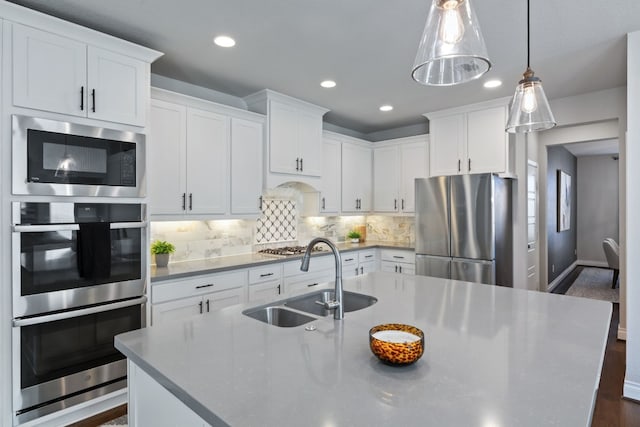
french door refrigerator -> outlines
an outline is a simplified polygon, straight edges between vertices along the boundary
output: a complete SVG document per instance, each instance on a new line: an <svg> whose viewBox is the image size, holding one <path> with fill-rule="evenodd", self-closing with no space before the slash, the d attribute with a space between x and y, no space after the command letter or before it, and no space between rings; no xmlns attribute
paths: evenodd
<svg viewBox="0 0 640 427"><path fill-rule="evenodd" d="M415 179L416 199L416 274L511 287L513 283L511 180L498 177L492 174L474 174Z"/></svg>

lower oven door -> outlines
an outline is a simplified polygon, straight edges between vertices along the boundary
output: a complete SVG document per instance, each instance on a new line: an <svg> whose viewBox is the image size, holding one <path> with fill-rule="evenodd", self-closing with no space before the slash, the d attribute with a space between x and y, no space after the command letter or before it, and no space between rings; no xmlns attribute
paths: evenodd
<svg viewBox="0 0 640 427"><path fill-rule="evenodd" d="M126 359L114 346L114 337L121 333L141 328L145 325L145 313L146 297L137 298L64 312L13 320L13 360L14 384L13 403L16 420L22 423L126 386Z"/></svg>

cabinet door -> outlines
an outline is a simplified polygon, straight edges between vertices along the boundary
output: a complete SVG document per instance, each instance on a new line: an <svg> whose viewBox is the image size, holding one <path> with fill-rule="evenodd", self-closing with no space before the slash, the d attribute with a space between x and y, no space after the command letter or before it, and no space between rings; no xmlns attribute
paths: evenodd
<svg viewBox="0 0 640 427"><path fill-rule="evenodd" d="M13 23L13 104L22 107L50 111L68 115L87 116L87 87L86 76L87 46L82 43L46 32Z"/></svg>
<svg viewBox="0 0 640 427"><path fill-rule="evenodd" d="M359 211L365 213L371 211L372 207L373 191L373 172L372 168L373 164L372 159L372 149L360 146L360 150L358 166L358 182L360 198L360 207Z"/></svg>
<svg viewBox="0 0 640 427"><path fill-rule="evenodd" d="M234 305L241 304L246 302L246 292L244 287L242 288L237 288L225 290L208 294L203 297L204 305L204 312L211 312Z"/></svg>
<svg viewBox="0 0 640 427"><path fill-rule="evenodd" d="M359 275L361 275L371 273L376 271L376 262L374 261L369 261L367 262L361 262L359 265Z"/></svg>
<svg viewBox="0 0 640 427"><path fill-rule="evenodd" d="M181 321L190 317L202 314L204 311L204 305L202 297L196 296L158 304L154 304L152 307L152 324L155 325L163 323L168 323Z"/></svg>
<svg viewBox="0 0 640 427"><path fill-rule="evenodd" d="M260 214L260 196L262 192L263 178L263 159L262 155L263 141L263 128L261 123L240 119L232 118L231 123L231 214Z"/></svg>
<svg viewBox="0 0 640 427"><path fill-rule="evenodd" d="M465 142L465 116L461 114L439 118L435 118L430 121L430 153L429 157L430 163L430 176L455 175L461 173L465 170L462 166Z"/></svg>
<svg viewBox="0 0 640 427"><path fill-rule="evenodd" d="M229 137L229 117L205 111L189 108L187 112L187 212L191 214L225 214L227 209L228 191Z"/></svg>
<svg viewBox="0 0 640 427"><path fill-rule="evenodd" d="M142 61L106 50L93 47L89 47L87 51L88 101L88 116L97 119L141 126L145 125L145 114L147 94L149 82L145 78L147 64Z"/></svg>
<svg viewBox="0 0 640 427"><path fill-rule="evenodd" d="M498 107L479 111L470 112L467 117L467 165L462 169L468 173L488 173L493 172L497 173L506 172L507 166L507 134L505 130L506 116L506 107Z"/></svg>
<svg viewBox="0 0 640 427"><path fill-rule="evenodd" d="M151 215L168 214L183 214L183 197L186 197L186 107L158 100L152 100L150 112L150 130L147 147L148 165L148 202Z"/></svg>
<svg viewBox="0 0 640 427"><path fill-rule="evenodd" d="M298 173L300 156L298 152L298 111L296 107L281 103L271 100L269 112L269 162L270 172L294 174Z"/></svg>
<svg viewBox="0 0 640 427"><path fill-rule="evenodd" d="M338 213L340 209L340 196L341 190L340 186L341 176L341 145L340 141L326 136L323 141L322 174L321 188L320 211L323 213Z"/></svg>
<svg viewBox="0 0 640 427"><path fill-rule="evenodd" d="M308 176L321 176L323 163L322 160L323 156L322 137L322 119L316 114L311 114L304 111L298 111L298 152L300 156L300 174Z"/></svg>
<svg viewBox="0 0 640 427"><path fill-rule="evenodd" d="M398 178L400 173L398 169L398 146L379 147L373 150L373 177L374 205L373 210L377 212L398 212L400 207Z"/></svg>
<svg viewBox="0 0 640 427"><path fill-rule="evenodd" d="M249 285L249 302L276 297L280 295L282 291L281 281L277 280L276 281L272 281Z"/></svg>
<svg viewBox="0 0 640 427"><path fill-rule="evenodd" d="M360 172L358 164L363 160L360 158L361 152L360 147L351 144L343 143L342 146L342 212L358 212L358 203L360 186L359 182L362 178L359 174Z"/></svg>
<svg viewBox="0 0 640 427"><path fill-rule="evenodd" d="M400 174L401 178L400 207L401 211L411 213L415 211L415 178L428 178L427 146L425 142L417 142L413 143L403 144L400 148Z"/></svg>
<svg viewBox="0 0 640 427"><path fill-rule="evenodd" d="M398 264L394 262L390 261L381 261L381 270L382 272L386 272L397 273L398 271Z"/></svg>

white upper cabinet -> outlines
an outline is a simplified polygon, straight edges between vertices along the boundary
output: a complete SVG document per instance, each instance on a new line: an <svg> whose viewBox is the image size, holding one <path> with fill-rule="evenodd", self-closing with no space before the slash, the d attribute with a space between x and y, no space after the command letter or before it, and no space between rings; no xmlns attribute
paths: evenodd
<svg viewBox="0 0 640 427"><path fill-rule="evenodd" d="M341 181L341 142L338 140L329 136L324 136L322 145L323 149L322 160L323 165L322 170L322 177L320 193L320 213L327 214L335 214L339 213L340 209Z"/></svg>
<svg viewBox="0 0 640 427"><path fill-rule="evenodd" d="M192 108L187 108L187 162L186 166L187 176L187 213L201 215L220 215L226 213L228 196L230 118L226 116Z"/></svg>
<svg viewBox="0 0 640 427"><path fill-rule="evenodd" d="M430 175L434 176L479 173L498 173L508 175L513 173L512 145L509 135L505 130L507 115L506 99L498 100L425 115L430 119Z"/></svg>
<svg viewBox="0 0 640 427"><path fill-rule="evenodd" d="M249 109L267 115L267 187L274 187L284 182L291 181L300 181L315 186L319 185L319 180L322 174L322 117L328 110L300 100L268 90L264 90L244 98L247 103Z"/></svg>
<svg viewBox="0 0 640 427"><path fill-rule="evenodd" d="M394 145L389 146L379 147L373 148L373 166L374 174L373 178L374 198L374 205L373 210L376 212L397 212L399 208L399 184L400 166L398 156L398 147Z"/></svg>
<svg viewBox="0 0 640 427"><path fill-rule="evenodd" d="M150 136L147 148L149 160L149 207L151 215L174 216L197 216L204 219L226 217L233 215L258 215L260 211L260 196L262 189L262 164L263 118L258 115L154 88L151 104Z"/></svg>
<svg viewBox="0 0 640 427"><path fill-rule="evenodd" d="M106 50L89 46L88 51L87 71L88 78L87 85L88 107L88 117L108 121L131 124L145 126L145 111L149 80L145 78L145 71L147 66L144 62Z"/></svg>
<svg viewBox="0 0 640 427"><path fill-rule="evenodd" d="M261 209L263 150L263 123L237 118L231 118L231 214L259 214Z"/></svg>
<svg viewBox="0 0 640 427"><path fill-rule="evenodd" d="M348 142L343 142L342 147L342 212L349 213L366 213L371 210L372 198L372 149L367 146Z"/></svg>
<svg viewBox="0 0 640 427"><path fill-rule="evenodd" d="M147 153L149 169L148 192L148 202L151 214L162 214L166 215L183 213L186 205L186 107L181 105L157 100L151 100L150 127L147 149Z"/></svg>
<svg viewBox="0 0 640 427"><path fill-rule="evenodd" d="M15 106L139 126L145 126L145 115L148 99L149 71L149 61L88 44L84 42L13 22L12 27L13 46L13 102Z"/></svg>
<svg viewBox="0 0 640 427"><path fill-rule="evenodd" d="M373 162L374 176L373 180L374 196L374 212L405 213L412 213L415 209L415 178L428 177L427 144L426 136L418 136L377 143L373 151Z"/></svg>

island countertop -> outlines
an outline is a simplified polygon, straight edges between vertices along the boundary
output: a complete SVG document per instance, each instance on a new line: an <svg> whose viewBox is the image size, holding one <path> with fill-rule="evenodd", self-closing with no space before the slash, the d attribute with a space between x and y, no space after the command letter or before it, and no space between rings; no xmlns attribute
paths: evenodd
<svg viewBox="0 0 640 427"><path fill-rule="evenodd" d="M362 310L346 313L343 321L335 321L331 316L311 322L318 329L306 332L305 325L291 328L274 327L243 315L242 310L257 304L228 307L208 316L198 316L183 322L152 327L116 336L116 347L149 375L211 425L252 426L354 426L395 425L464 426L590 426L612 308L607 302L427 277L380 273L374 273L344 281L345 289L378 297L378 303ZM408 323L425 331L426 354L413 365L398 367L384 365L369 351L368 329L380 323Z"/></svg>

